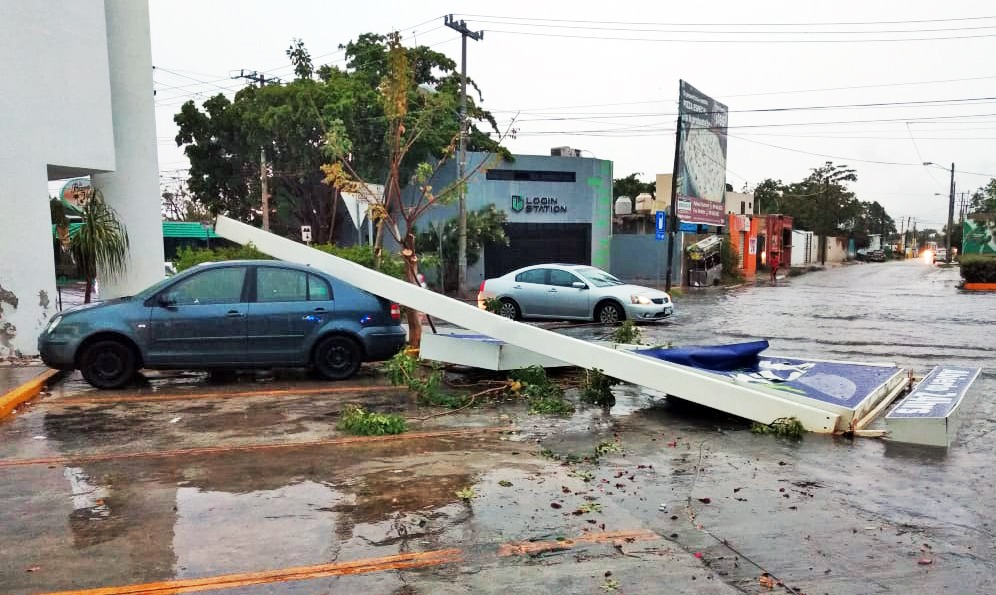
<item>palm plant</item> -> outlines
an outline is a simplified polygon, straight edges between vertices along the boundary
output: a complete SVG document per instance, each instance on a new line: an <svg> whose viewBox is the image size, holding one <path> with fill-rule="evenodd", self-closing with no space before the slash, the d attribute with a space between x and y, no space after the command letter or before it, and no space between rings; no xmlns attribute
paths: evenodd
<svg viewBox="0 0 996 595"><path fill-rule="evenodd" d="M94 284L98 271L111 276L117 275L126 269L129 244L127 232L114 210L106 203L99 190L95 190L82 206L81 212L82 218L81 225L70 241L70 251L86 283L84 299L84 303L90 303Z"/></svg>

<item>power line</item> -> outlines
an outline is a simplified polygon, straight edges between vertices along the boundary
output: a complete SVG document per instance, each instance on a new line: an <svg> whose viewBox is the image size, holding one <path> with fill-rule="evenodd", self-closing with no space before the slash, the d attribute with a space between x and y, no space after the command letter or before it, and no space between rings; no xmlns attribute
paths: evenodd
<svg viewBox="0 0 996 595"><path fill-rule="evenodd" d="M729 43L746 44L777 44L800 43L808 44L817 43L878 43L928 41L958 40L996 37L996 33L972 35L923 37L893 38L835 39L819 39L813 38L791 39L716 39L694 38L681 39L665 38L595 36L507 30L503 29L487 29L488 32L500 34L594 40L675 43L682 43L703 44L716 43L725 44Z"/></svg>
<svg viewBox="0 0 996 595"><path fill-rule="evenodd" d="M822 22L815 21L801 22L720 22L698 23L683 22L665 23L629 22L625 21L585 20L515 17L510 17L498 15L486 15L462 14L462 16L484 19L489 18L553 22L640 25L647 25L670 26L674 25L687 26L825 26L860 25L909 24L943 22L954 22L996 19L996 16L984 16L958 17L935 19L883 21L856 21Z"/></svg>
<svg viewBox="0 0 996 595"><path fill-rule="evenodd" d="M898 34L990 30L996 28L996 25L987 25L964 27L922 28L910 29L880 29L815 31L811 30L759 30L749 31L694 29L641 28L595 25L555 25L543 23L517 22L489 20L480 20L476 22L509 26L557 29L652 33L703 34L740 35L852 35L869 34Z"/></svg>

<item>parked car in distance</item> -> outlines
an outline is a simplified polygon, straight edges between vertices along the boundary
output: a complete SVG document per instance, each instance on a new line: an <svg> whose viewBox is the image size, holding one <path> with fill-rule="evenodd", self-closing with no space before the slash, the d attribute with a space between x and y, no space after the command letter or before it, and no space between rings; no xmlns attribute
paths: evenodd
<svg viewBox="0 0 996 595"><path fill-rule="evenodd" d="M333 380L351 377L364 361L388 360L405 344L406 334L400 323L400 307L317 270L285 262L259 260L200 264L159 282L136 295L73 308L55 316L37 341L43 361L52 368L79 369L90 384L99 388L118 388L130 382L139 369L240 369L286 367L311 367L322 377Z"/></svg>
<svg viewBox="0 0 996 595"><path fill-rule="evenodd" d="M933 254L933 262L937 262L939 261L943 262L947 260L947 252L946 248L940 247L935 250Z"/></svg>
<svg viewBox="0 0 996 595"><path fill-rule="evenodd" d="M886 262L886 256L884 250L873 250L867 252L866 257L867 261L872 262Z"/></svg>
<svg viewBox="0 0 996 595"><path fill-rule="evenodd" d="M500 315L513 319L534 318L569 320L591 320L609 325L623 320L646 321L660 320L673 314L673 304L669 295L663 291L626 283L606 272L588 265L554 264L541 264L518 269L500 277L486 280L479 285L478 306L484 310L486 300L494 298L501 302Z"/></svg>

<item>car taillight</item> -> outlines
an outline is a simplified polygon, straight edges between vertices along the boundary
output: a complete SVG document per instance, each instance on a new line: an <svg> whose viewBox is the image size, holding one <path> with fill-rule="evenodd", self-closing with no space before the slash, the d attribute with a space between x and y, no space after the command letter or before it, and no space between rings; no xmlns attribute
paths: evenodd
<svg viewBox="0 0 996 595"><path fill-rule="evenodd" d="M400 320L401 315L400 310L400 305L396 303L391 303L390 308L390 315L393 320Z"/></svg>
<svg viewBox="0 0 996 595"><path fill-rule="evenodd" d="M482 281L479 287L479 293L483 293L485 289L486 281L487 280L483 281Z"/></svg>

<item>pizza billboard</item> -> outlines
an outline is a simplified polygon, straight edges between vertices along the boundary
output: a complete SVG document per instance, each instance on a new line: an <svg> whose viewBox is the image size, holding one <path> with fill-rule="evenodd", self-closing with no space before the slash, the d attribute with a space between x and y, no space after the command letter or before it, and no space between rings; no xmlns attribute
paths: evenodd
<svg viewBox="0 0 996 595"><path fill-rule="evenodd" d="M682 80L679 96L680 135L678 141L679 153L676 210L677 216L682 222L722 226L724 222L723 200L726 184L727 131L728 109L726 105L711 98Z"/></svg>

